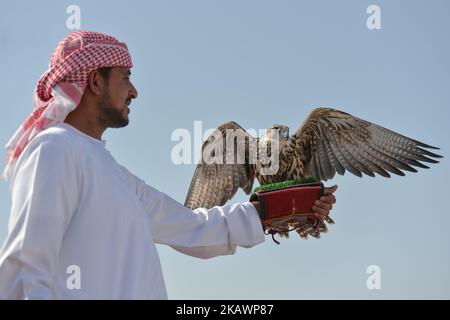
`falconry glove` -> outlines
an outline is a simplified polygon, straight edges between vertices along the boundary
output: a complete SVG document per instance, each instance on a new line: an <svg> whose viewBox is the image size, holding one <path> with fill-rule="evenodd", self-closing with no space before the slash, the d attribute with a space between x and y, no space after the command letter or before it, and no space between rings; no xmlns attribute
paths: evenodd
<svg viewBox="0 0 450 320"><path fill-rule="evenodd" d="M287 237L289 232L295 230L301 237L306 239L308 234L319 239L321 232L327 232L326 225L316 214L312 209L314 202L320 198L324 193L324 185L320 182L309 182L307 183L298 183L285 186L282 185L277 187L277 185L259 189L251 195L250 200L259 202L260 212L259 212L262 224L266 234L271 234L274 241L278 244L280 243L274 238L275 233ZM332 223L334 222L328 216L325 221Z"/></svg>

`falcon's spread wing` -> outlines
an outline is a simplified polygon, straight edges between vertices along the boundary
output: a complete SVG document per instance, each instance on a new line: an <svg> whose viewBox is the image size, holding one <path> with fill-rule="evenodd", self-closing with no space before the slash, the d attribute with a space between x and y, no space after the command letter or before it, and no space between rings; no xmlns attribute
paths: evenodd
<svg viewBox="0 0 450 320"><path fill-rule="evenodd" d="M202 149L202 158L196 168L185 202L185 206L192 209L200 207L210 208L217 205L221 206L231 199L240 187L248 194L251 192L255 176L254 166L249 163L249 147L248 142L252 143L256 146L257 140L247 133L244 129L234 122L229 122L221 125L213 132L203 144ZM228 149L229 155L234 150L233 158L237 163L232 165L226 158L227 151L227 146L234 146L233 150ZM236 155L242 150L245 155L242 161L237 161ZM213 161L219 157L223 158L221 164ZM216 157L216 152L219 153Z"/></svg>
<svg viewBox="0 0 450 320"><path fill-rule="evenodd" d="M442 156L429 152L424 148L433 149L437 148L409 138L387 129L338 110L326 108L318 108L313 111L298 130L290 139L306 169L306 176L313 176L325 181L331 179L337 171L342 176L346 170L360 177L364 174L371 176L377 173L385 177L390 177L389 172L403 176L402 170L417 172L412 166L423 168L429 168L418 161L433 163L439 162L428 157L441 158Z"/></svg>

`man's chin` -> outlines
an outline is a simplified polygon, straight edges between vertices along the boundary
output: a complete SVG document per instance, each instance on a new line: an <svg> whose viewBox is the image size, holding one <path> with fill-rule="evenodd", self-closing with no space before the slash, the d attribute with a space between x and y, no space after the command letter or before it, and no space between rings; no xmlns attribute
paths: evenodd
<svg viewBox="0 0 450 320"><path fill-rule="evenodd" d="M118 121L114 123L109 126L111 128L120 128L125 127L129 124L129 120L128 118L126 119L122 119L120 122Z"/></svg>

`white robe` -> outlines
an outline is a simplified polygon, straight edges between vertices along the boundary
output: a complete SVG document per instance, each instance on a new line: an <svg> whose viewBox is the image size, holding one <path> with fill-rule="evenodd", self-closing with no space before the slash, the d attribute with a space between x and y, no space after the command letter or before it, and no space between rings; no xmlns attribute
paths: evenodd
<svg viewBox="0 0 450 320"><path fill-rule="evenodd" d="M19 159L11 181L12 204L7 237L0 251L0 299L167 299L159 257L154 243L167 244L184 253L201 258L207 258L235 253L236 246L251 247L264 241L264 235L256 209L248 202L209 209L198 209L191 211L165 194L156 190L118 164L106 148L104 142L93 138L62 122L42 132L26 148Z"/></svg>

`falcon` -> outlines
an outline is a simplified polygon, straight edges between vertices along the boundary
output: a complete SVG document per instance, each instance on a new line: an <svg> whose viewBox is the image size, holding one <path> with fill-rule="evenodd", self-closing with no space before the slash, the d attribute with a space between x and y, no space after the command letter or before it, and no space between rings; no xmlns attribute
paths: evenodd
<svg viewBox="0 0 450 320"><path fill-rule="evenodd" d="M235 122L228 122L221 125L206 139L202 146L202 156L195 170L184 205L190 208L221 206L233 197L240 187L247 194L251 193L255 177L261 185L312 177L325 181L332 179L337 173L343 175L347 171L359 177L364 174L373 177L377 174L389 178L392 174L404 176L404 171L417 172L417 168L430 168L423 163L439 163L434 159L443 157L426 149L440 149L402 135L383 127L335 109L327 108L316 108L309 115L301 126L293 135L289 136L289 127L282 125L272 125L261 138L254 138ZM276 169L268 173L268 167L274 163L273 155L278 155Z"/></svg>

